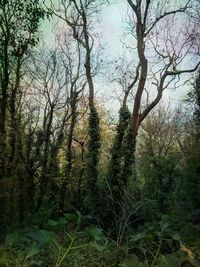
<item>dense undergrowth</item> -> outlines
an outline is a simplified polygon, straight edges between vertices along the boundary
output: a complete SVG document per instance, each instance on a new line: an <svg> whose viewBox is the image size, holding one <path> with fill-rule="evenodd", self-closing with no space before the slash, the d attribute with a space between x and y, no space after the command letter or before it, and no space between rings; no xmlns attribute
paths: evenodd
<svg viewBox="0 0 200 267"><path fill-rule="evenodd" d="M199 1L173 1L161 0L157 1L127 0L129 8L127 30L123 35L123 53L119 52L114 59L101 46L100 15L104 7L118 1L96 0L63 0L59 1L21 0L0 0L0 267L200 267L200 88L199 33L200 24ZM179 89L183 83L190 90L182 109L172 102L167 107L165 101L161 102L165 90L171 88ZM47 43L42 47L40 40L40 22L56 19L58 23L55 28L55 42ZM106 101L110 96L110 91L116 87L116 91L119 96L119 118L109 112L98 96L101 85ZM118 101L113 98L112 106ZM62 24L64 31L59 31ZM188 76L195 72L195 77Z"/></svg>
<svg viewBox="0 0 200 267"><path fill-rule="evenodd" d="M14 266L18 267L33 266L53 267L66 266L77 267L81 266L90 267L106 266L121 267L140 267L147 266L170 267L185 267L200 266L200 242L199 238L200 232L200 225L188 224L182 225L182 229L174 229L170 223L168 218L163 217L161 221L146 223L136 229L129 229L123 241L120 245L109 237L103 230L94 224L94 219L90 216L84 216L79 212L74 213L67 213L55 220L51 219L42 222L40 227L34 225L30 226L30 224L12 232L5 237L5 241L0 248L0 266Z"/></svg>

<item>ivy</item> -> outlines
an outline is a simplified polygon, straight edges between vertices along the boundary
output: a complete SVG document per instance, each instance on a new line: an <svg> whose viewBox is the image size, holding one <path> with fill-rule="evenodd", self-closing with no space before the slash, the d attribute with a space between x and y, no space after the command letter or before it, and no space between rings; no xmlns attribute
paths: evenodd
<svg viewBox="0 0 200 267"><path fill-rule="evenodd" d="M131 116L130 112L127 107L122 107L119 112L119 122L117 127L116 134L111 152L111 159L109 164L107 177L113 192L113 195L117 198L119 197L127 183L128 178L131 174L131 170L133 161L132 146L133 140L131 131L130 126L130 120Z"/></svg>
<svg viewBox="0 0 200 267"><path fill-rule="evenodd" d="M85 204L89 207L89 211L92 215L95 211L98 191L97 186L98 169L98 165L100 153L100 122L98 113L95 107L90 109L89 119L89 123L88 132L89 136L88 149L87 159L86 166L86 191Z"/></svg>

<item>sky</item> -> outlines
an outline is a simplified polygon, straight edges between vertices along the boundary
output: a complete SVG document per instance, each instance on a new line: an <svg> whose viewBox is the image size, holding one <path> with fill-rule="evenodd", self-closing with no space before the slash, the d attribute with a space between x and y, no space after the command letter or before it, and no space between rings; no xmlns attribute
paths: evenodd
<svg viewBox="0 0 200 267"><path fill-rule="evenodd" d="M123 46L121 40L123 40L123 34L125 30L126 25L125 21L128 8L127 1L125 0L113 0L111 5L105 7L102 12L100 26L99 30L101 31L102 35L103 44L105 48L105 54L109 55L110 59L115 59L122 55L123 51ZM116 90L118 93L121 89L115 84L111 84L100 78L96 83L97 92L99 97L105 102L109 109L113 110L116 114L120 106L119 102L116 98ZM45 44L49 45L54 42L54 36L53 32L56 32L55 20L51 21L52 22L46 21L42 24L41 32L43 32L44 40ZM183 100L188 90L188 86L183 86L175 91L167 90L164 94L164 98L168 99L172 99L175 104L179 104L181 100ZM171 0L172 5L175 0Z"/></svg>

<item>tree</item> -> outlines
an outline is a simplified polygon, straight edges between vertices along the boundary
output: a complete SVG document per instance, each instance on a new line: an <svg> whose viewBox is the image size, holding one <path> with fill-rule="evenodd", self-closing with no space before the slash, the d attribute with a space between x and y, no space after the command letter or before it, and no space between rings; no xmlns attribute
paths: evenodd
<svg viewBox="0 0 200 267"><path fill-rule="evenodd" d="M85 87L87 82L84 73L83 63L84 61L82 50L80 48L80 44L75 40L71 37L69 33L66 32L64 33L65 39L62 43L62 40L59 40L59 45L61 50L64 55L62 63L69 72L69 77L68 81L69 85L69 95L70 117L70 123L68 131L66 150L66 163L63 180L61 185L60 204L60 208L62 212L64 209L67 186L72 176L73 162L74 158L72 146L74 138L74 133L76 125L80 118L79 109L79 103L81 100L84 93Z"/></svg>
<svg viewBox="0 0 200 267"><path fill-rule="evenodd" d="M55 177L59 176L59 169L58 154L64 139L64 131L66 124L70 119L69 100L70 102L69 87L69 70L62 63L63 55L58 46L46 51L44 48L33 54L29 62L27 67L29 70L29 89L30 95L27 93L24 100L25 104L32 98L32 109L39 109L38 116L37 132L32 133L32 138L35 139L35 143L29 153L32 157L36 168L40 168L39 177L39 189L37 205L36 204L38 210L41 206L45 198L49 200L49 189L55 185L54 180ZM32 119L29 123L30 130L34 125Z"/></svg>
<svg viewBox="0 0 200 267"><path fill-rule="evenodd" d="M194 68L189 69L179 70L184 57L188 55L188 50L184 51L187 41L187 47L189 41L186 36L180 47L176 51L175 47L177 40L170 36L170 27L167 28L167 35L170 39L168 40L173 44L168 49L168 44L166 41L163 53L159 50L163 49L156 48L156 43L159 48L159 41L157 40L158 36L154 37L150 37L157 30L156 28L161 21L168 18L174 23L173 15L182 14L185 16L186 12L190 7L190 0L184 6L168 11L166 11L168 7L167 2L163 1L159 2L155 8L157 8L157 17L153 21L150 19L151 13L150 9L153 5L151 1L149 0L143 5L143 1L136 1L135 5L132 0L127 0L136 18L136 31L137 53L140 64L140 73L136 90L134 103L131 122L133 134L136 136L141 123L148 114L158 103L161 99L164 91L169 85L171 82L182 74L196 71L200 63L199 61ZM152 84L156 86L157 92L156 96L152 102L150 103L141 111L141 101L144 90L147 85L148 75L148 70L151 71L152 66L147 58L146 51L148 45L146 41L150 41L154 48L154 50L159 57L164 65L162 69L158 71L160 78L161 79L157 80L157 75L153 74L153 80ZM165 39L165 32L159 32L159 28L156 34L163 34ZM167 19L166 23L170 22Z"/></svg>
<svg viewBox="0 0 200 267"><path fill-rule="evenodd" d="M179 190L179 203L181 212L184 212L185 218L191 221L199 223L200 219L200 212L199 207L197 203L199 203L200 179L200 165L199 161L200 153L200 141L199 137L200 129L200 114L199 87L200 89L199 79L200 75L198 71L193 84L193 89L188 93L187 98L187 119L185 123L184 135L179 141L180 148L183 153L182 167L183 171L183 178L180 183Z"/></svg>
<svg viewBox="0 0 200 267"><path fill-rule="evenodd" d="M84 54L84 59L85 75L86 75L89 92L88 98L89 104L89 111L90 113L89 118L88 133L89 137L87 159L86 163L85 174L87 182L85 204L90 207L90 212L94 214L96 202L96 197L98 192L97 187L97 179L98 173L97 169L99 160L100 142L100 133L99 120L98 113L95 106L94 96L95 94L94 83L93 79L98 69L99 68L93 68L92 55L94 48L94 38L91 30L93 26L93 21L97 15L101 6L108 1L101 0L97 3L93 0L83 0L79 1L73 0L71 1L62 1L61 5L63 9L57 10L53 4L51 8L53 9L55 14L70 27L72 36L76 40L79 45L79 49L83 49L82 50Z"/></svg>
<svg viewBox="0 0 200 267"><path fill-rule="evenodd" d="M138 153L138 167L139 171L138 178L144 186L143 190L146 197L156 202L159 213L166 213L172 209L175 199L175 193L181 179L181 155L179 147L179 141L184 135L184 114L178 107L174 109L170 108L170 102L167 106L161 105L157 106L146 118L142 125L139 133L137 155Z"/></svg>
<svg viewBox="0 0 200 267"><path fill-rule="evenodd" d="M152 156L165 156L169 154L177 151L178 147L178 140L180 140L183 134L184 130L184 113L180 107L172 108L170 102L166 105L161 103L147 116L145 121L142 123L140 132L139 133L139 145L138 152L139 154L146 153Z"/></svg>
<svg viewBox="0 0 200 267"><path fill-rule="evenodd" d="M23 1L3 0L0 4L0 69L0 176L2 180L8 178L12 181L11 192L11 199L14 189L18 187L17 200L19 211L19 220L22 221L24 216L24 199L24 170L22 166L20 169L20 164L23 164L22 140L21 131L22 133L21 124L20 106L21 96L21 85L23 78L22 67L25 59L30 48L34 46L38 41L37 32L38 32L40 20L44 18L45 14L45 10L41 6L39 1Z"/></svg>
<svg viewBox="0 0 200 267"><path fill-rule="evenodd" d="M180 5L173 6L165 0L154 2L150 0L145 1L141 0L126 0L129 6L128 17L129 18L127 26L129 38L124 38L123 43L125 48L124 57L116 60L114 75L115 75L114 81L120 85L123 91L123 95L122 106L120 110L120 117L112 150L109 170L107 176L112 195L116 206L126 186L130 183L137 192L137 176L135 163L136 141L138 137L138 132L143 122L147 116L159 103L166 89L171 87L176 89L180 84L180 75L195 72L198 68L200 64L199 60L191 67L185 68L186 60L194 57L192 56L195 28L190 32L187 26L188 21L192 22L191 18L188 14L191 10L190 1ZM129 122L125 123L126 119L121 119L123 110L127 110L127 106L132 108ZM178 36L173 33L179 24L179 20L184 18L187 23L181 26L181 32ZM173 143L173 138L169 138L168 142ZM169 149L169 146L164 139L164 143ZM160 131L159 138L162 138ZM123 128L123 132L118 130ZM116 207L116 210L120 210Z"/></svg>
<svg viewBox="0 0 200 267"><path fill-rule="evenodd" d="M174 8L165 0L154 3L150 0L145 1L137 0L138 1L127 0L130 8L128 27L130 35L135 39L136 50L131 43L126 43L126 40L123 41L127 50L128 55L138 59L138 63L136 67L136 71L131 75L131 71L127 70L125 74L127 81L127 86L124 90L124 99L123 103L127 102L128 95L133 91L133 107L131 117L131 126L133 139L136 140L140 126L146 117L162 98L164 91L171 86L175 87L179 81L181 74L185 74L195 72L200 64L199 60L194 67L183 68L186 58L190 58L193 47L193 43L187 24L181 25L182 29L182 34L178 35L178 37L173 34L173 30L178 24L179 19L184 18L188 24L189 17L188 12L191 8L190 1L186 2L184 5Z"/></svg>

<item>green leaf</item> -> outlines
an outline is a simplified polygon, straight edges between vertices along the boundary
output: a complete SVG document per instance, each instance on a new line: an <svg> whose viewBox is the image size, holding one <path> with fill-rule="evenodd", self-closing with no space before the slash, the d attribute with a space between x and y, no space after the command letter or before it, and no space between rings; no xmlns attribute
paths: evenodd
<svg viewBox="0 0 200 267"><path fill-rule="evenodd" d="M180 242L181 237L180 236L178 233L175 232L171 235L172 239L173 239Z"/></svg>
<svg viewBox="0 0 200 267"><path fill-rule="evenodd" d="M180 267L182 262L182 260L181 260L174 255L167 255L165 256L161 256L159 259L158 267Z"/></svg>
<svg viewBox="0 0 200 267"><path fill-rule="evenodd" d="M100 245L95 241L91 242L90 241L90 245L96 249L97 251L102 252L105 250L105 247L101 245Z"/></svg>
<svg viewBox="0 0 200 267"><path fill-rule="evenodd" d="M36 230L38 231L31 232L26 235L33 240L41 247L43 247L51 243L51 242L55 244L57 244L57 240L54 234L47 230Z"/></svg>
<svg viewBox="0 0 200 267"><path fill-rule="evenodd" d="M48 226L51 228L56 229L63 228L67 223L68 222L66 218L62 217L60 218L56 221L51 219L48 220Z"/></svg>
<svg viewBox="0 0 200 267"><path fill-rule="evenodd" d="M146 235L143 231L142 233L137 233L136 235L132 235L130 239L130 241L136 242L137 241L142 240L145 236Z"/></svg>
<svg viewBox="0 0 200 267"><path fill-rule="evenodd" d="M139 261L138 257L134 254L130 254L125 261L125 263L124 261L126 267L145 267L149 265L146 265L146 264Z"/></svg>
<svg viewBox="0 0 200 267"><path fill-rule="evenodd" d="M93 240L98 241L103 240L105 237L101 229L95 226L90 226L85 229L85 233Z"/></svg>
<svg viewBox="0 0 200 267"><path fill-rule="evenodd" d="M163 221L160 222L161 231L164 232L169 226L169 224L167 222Z"/></svg>
<svg viewBox="0 0 200 267"><path fill-rule="evenodd" d="M35 261L37 260L32 260L29 262L29 266L32 267L43 267L44 266L44 262L39 260Z"/></svg>
<svg viewBox="0 0 200 267"><path fill-rule="evenodd" d="M55 227L58 225L58 221L53 220L49 219L48 222L48 226Z"/></svg>
<svg viewBox="0 0 200 267"><path fill-rule="evenodd" d="M41 252L41 248L39 246L35 245L34 245L30 247L28 247L24 250L26 250L26 253L25 260L27 260L39 253Z"/></svg>
<svg viewBox="0 0 200 267"><path fill-rule="evenodd" d="M23 243L25 239L25 236L18 232L14 232L6 236L5 241L5 245L8 246L15 246Z"/></svg>
<svg viewBox="0 0 200 267"><path fill-rule="evenodd" d="M72 213L67 213L65 214L64 215L65 219L70 222L77 222L79 218L80 217Z"/></svg>

